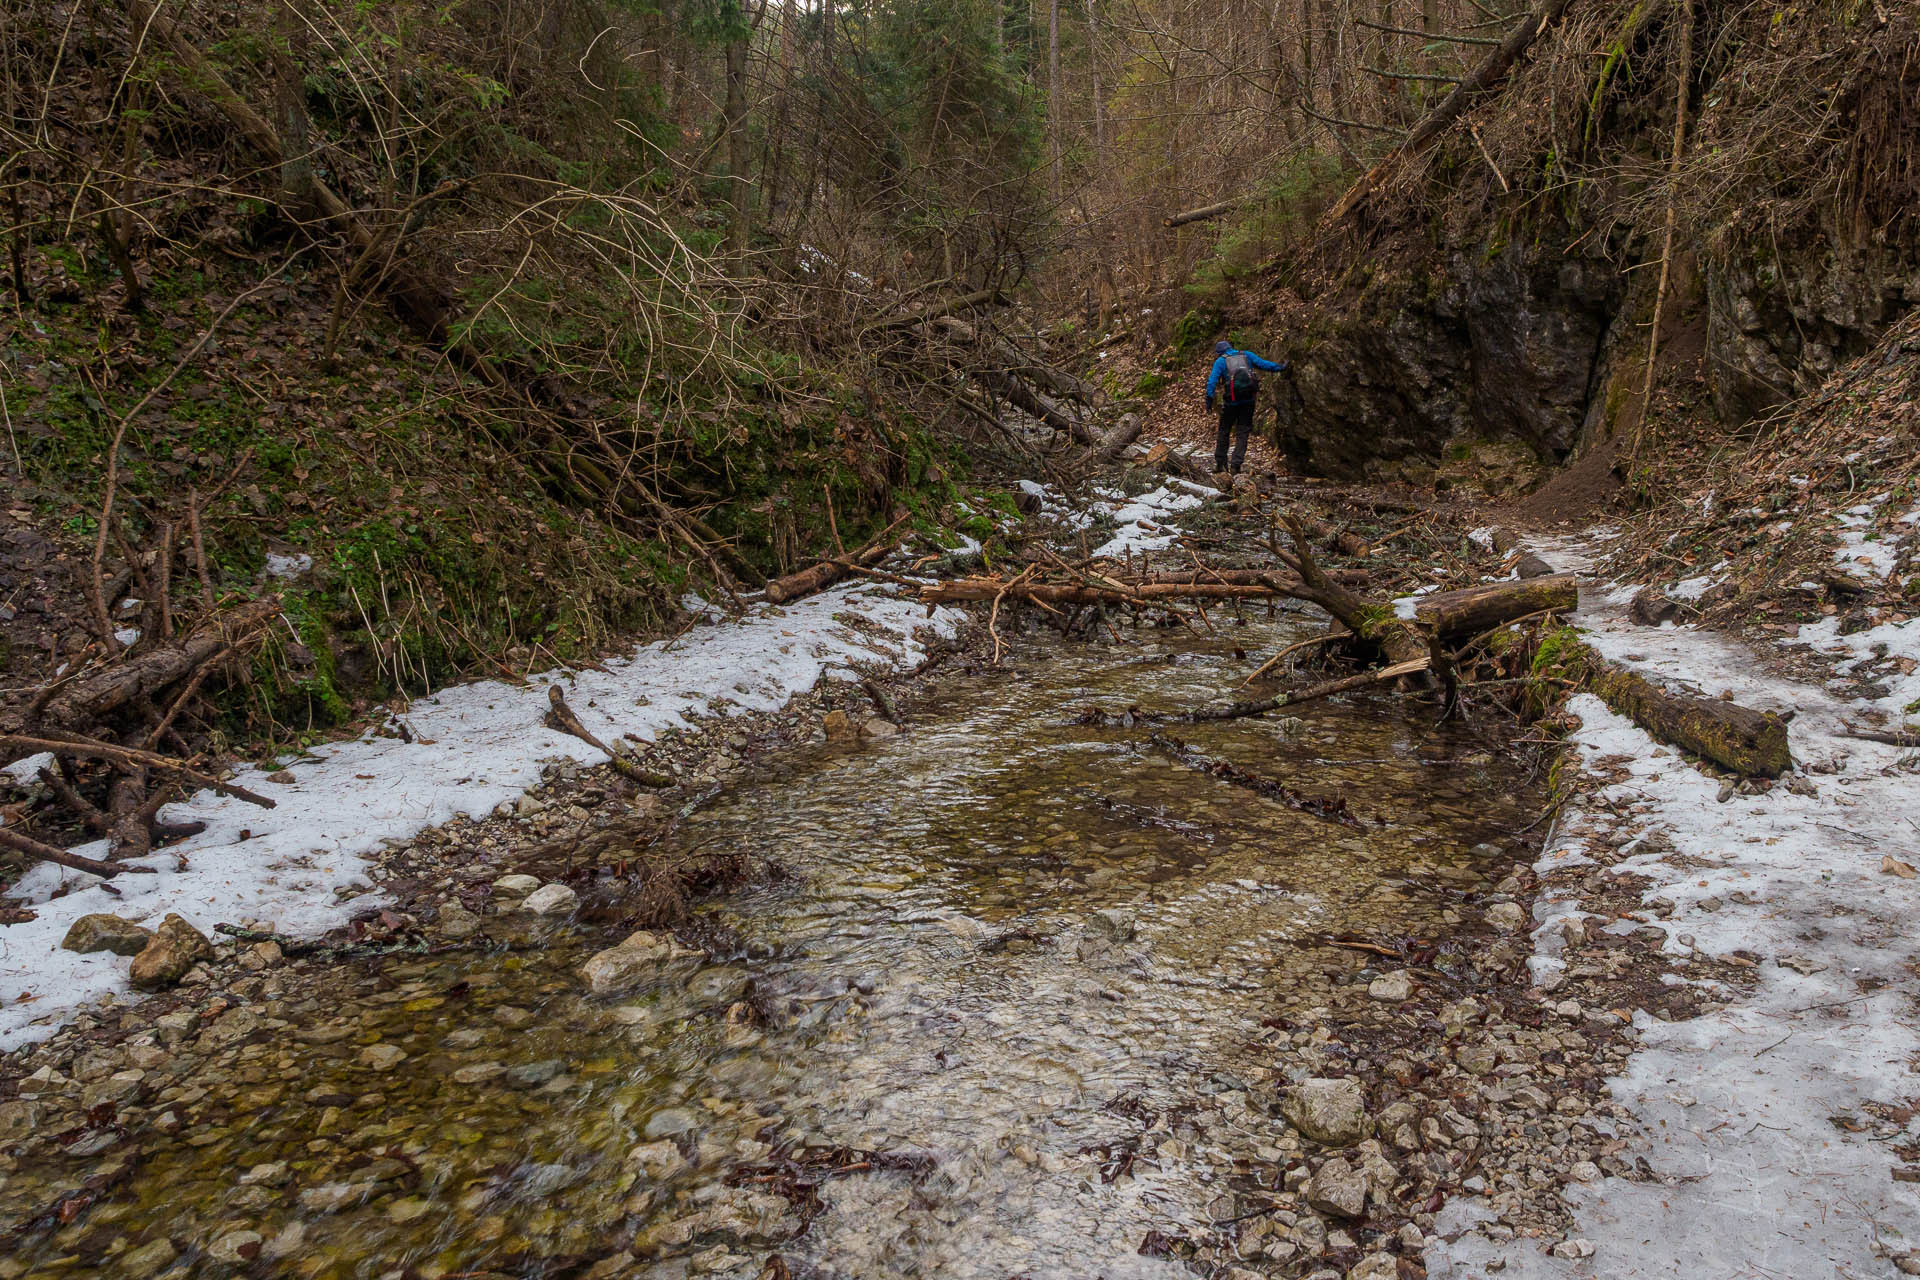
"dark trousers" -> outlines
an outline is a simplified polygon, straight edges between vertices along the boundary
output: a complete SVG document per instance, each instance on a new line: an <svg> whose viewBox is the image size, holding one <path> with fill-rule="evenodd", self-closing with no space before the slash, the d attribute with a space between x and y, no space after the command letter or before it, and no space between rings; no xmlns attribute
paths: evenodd
<svg viewBox="0 0 1920 1280"><path fill-rule="evenodd" d="M1242 403L1223 402L1220 409L1215 462L1215 472L1229 471L1229 441L1233 444L1231 459L1231 473L1238 474L1244 462L1254 415L1255 401L1251 398Z"/></svg>

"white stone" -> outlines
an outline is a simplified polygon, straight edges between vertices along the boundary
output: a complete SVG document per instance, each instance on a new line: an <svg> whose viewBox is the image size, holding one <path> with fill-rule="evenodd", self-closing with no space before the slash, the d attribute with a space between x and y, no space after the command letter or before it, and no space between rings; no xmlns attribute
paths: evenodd
<svg viewBox="0 0 1920 1280"><path fill-rule="evenodd" d="M521 905L526 910L538 915L565 913L575 909L579 901L578 894L568 886L555 882L546 885L526 896Z"/></svg>

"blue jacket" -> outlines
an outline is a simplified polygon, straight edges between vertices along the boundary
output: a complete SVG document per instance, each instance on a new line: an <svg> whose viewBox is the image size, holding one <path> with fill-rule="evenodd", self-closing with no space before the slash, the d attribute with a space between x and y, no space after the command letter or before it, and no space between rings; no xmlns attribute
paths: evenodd
<svg viewBox="0 0 1920 1280"><path fill-rule="evenodd" d="M1245 355L1254 369L1267 372L1282 372L1287 366L1285 362L1276 364L1250 351L1236 351L1216 358L1211 368L1205 390L1205 401L1211 408L1220 380L1224 377L1226 362L1229 356L1235 354Z"/></svg>

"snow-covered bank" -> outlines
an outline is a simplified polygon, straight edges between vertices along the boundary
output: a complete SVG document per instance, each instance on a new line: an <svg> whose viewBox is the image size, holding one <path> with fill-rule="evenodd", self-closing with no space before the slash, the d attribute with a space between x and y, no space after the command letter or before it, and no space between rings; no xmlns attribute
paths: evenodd
<svg viewBox="0 0 1920 1280"><path fill-rule="evenodd" d="M1842 718L1905 704L1917 690L1903 687L1875 701L1841 701L1822 688L1771 678L1737 641L1691 628L1633 626L1622 610L1631 591L1584 591L1579 623L1601 653L1648 675L1762 709L1797 710L1790 731L1797 780L1748 796L1708 778L1589 695L1570 703L1582 726L1572 735L1585 773L1607 782L1564 814L1537 867L1544 885L1535 909L1535 977L1549 990L1566 979L1569 920L1590 931L1663 930L1674 981L1706 984L1726 1006L1688 1021L1665 1022L1635 1010L1640 1048L1611 1089L1641 1124L1624 1155L1644 1157L1657 1180L1608 1179L1565 1189L1576 1220L1567 1242L1495 1239L1468 1229L1492 1217L1485 1197L1449 1204L1428 1254L1429 1276L1743 1277L1884 1276L1920 1266L1920 1197L1899 1149L1920 1141L1913 1099L1920 1094L1920 1016L1911 993L1920 946L1920 884L1907 867L1920 861L1920 782L1908 751L1846 736ZM1617 875L1645 876L1643 920L1587 915L1580 899L1603 862ZM1743 991L1688 975L1706 957L1738 964L1753 980ZM1589 569L1584 547L1566 543L1535 548L1558 568ZM1898 647L1920 640L1920 620L1885 628L1876 641ZM1818 625L1801 633L1803 643L1825 639Z"/></svg>
<svg viewBox="0 0 1920 1280"><path fill-rule="evenodd" d="M410 739L373 735L318 747L291 766L292 783L272 783L267 769L243 768L235 780L278 801L272 811L204 792L166 810L168 819L205 821L207 831L144 859L157 873L121 875L108 887L91 875L42 864L23 877L10 896L32 903L37 919L0 927L0 1051L45 1038L80 1004L127 992L127 961L110 953L76 954L59 948L72 919L103 911L151 924L174 911L206 930L214 923L268 920L283 932L312 935L342 924L368 903L351 892L367 888L365 855L385 840L406 838L461 813L480 815L537 784L543 761L564 757L590 764L605 760L602 752L543 725L550 683L562 682L569 703L590 730L610 743L626 736L645 741L698 718L774 710L818 681L830 666L856 662L907 668L924 656L919 632L951 637L963 615L951 609L933 611L854 584L780 607L762 606L741 621L702 626L675 640L648 644L598 670L534 677L524 689L497 680L457 686L413 703L401 717ZM104 857L104 844L77 851Z"/></svg>

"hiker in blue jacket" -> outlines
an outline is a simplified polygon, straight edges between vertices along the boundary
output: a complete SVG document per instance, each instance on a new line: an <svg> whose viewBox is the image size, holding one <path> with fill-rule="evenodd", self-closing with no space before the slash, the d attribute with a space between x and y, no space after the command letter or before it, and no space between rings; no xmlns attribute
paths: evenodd
<svg viewBox="0 0 1920 1280"><path fill-rule="evenodd" d="M1239 474L1244 461L1260 383L1259 371L1279 372L1289 368L1286 362L1274 363L1250 351L1238 350L1222 339L1215 344L1216 355L1205 387L1205 405L1212 412L1217 392L1221 394L1216 452L1215 473L1229 472L1229 440L1232 439L1231 474Z"/></svg>

